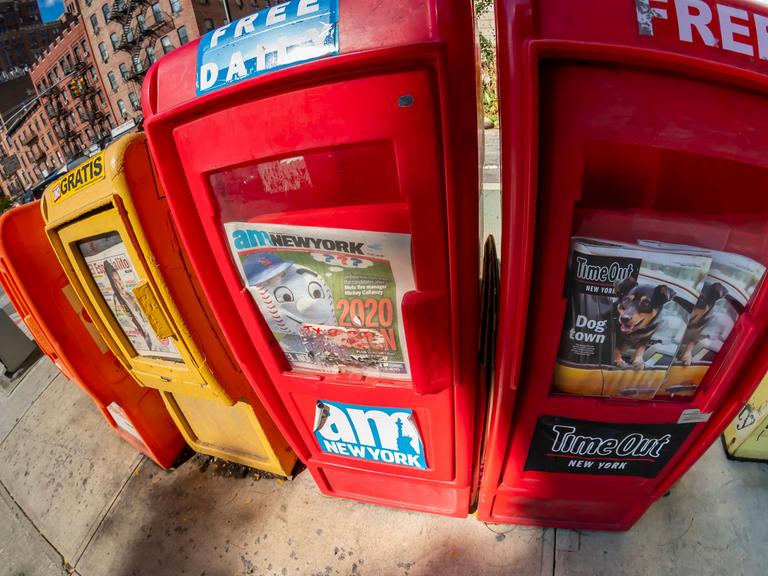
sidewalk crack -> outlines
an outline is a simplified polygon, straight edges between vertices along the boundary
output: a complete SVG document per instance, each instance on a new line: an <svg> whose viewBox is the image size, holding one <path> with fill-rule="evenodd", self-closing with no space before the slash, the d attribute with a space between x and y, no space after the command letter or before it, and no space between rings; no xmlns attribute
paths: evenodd
<svg viewBox="0 0 768 576"><path fill-rule="evenodd" d="M74 567L67 562L64 556L48 538L39 528L18 502L13 495L8 489L6 485L0 479L0 488L3 492L3 495L11 502L15 508L50 547L58 556L61 562L62 574L73 574L76 576L81 576L75 571Z"/></svg>
<svg viewBox="0 0 768 576"><path fill-rule="evenodd" d="M552 576L556 576L557 550L557 534L558 528L553 528L554 533L553 534L553 544L552 567Z"/></svg>
<svg viewBox="0 0 768 576"><path fill-rule="evenodd" d="M140 455L136 464L131 470L102 515L91 534L78 553L76 558L72 564L73 568L77 566L93 540L98 533L101 527L125 489L128 483L146 458L145 456Z"/></svg>

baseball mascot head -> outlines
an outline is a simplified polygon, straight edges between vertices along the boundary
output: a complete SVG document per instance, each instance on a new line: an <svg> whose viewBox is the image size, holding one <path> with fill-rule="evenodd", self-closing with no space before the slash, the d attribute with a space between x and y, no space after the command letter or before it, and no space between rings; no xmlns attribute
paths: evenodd
<svg viewBox="0 0 768 576"><path fill-rule="evenodd" d="M302 326L306 324L335 325L334 304L331 289L322 277L306 266L287 262L273 254L265 253L254 253L246 256L242 262L248 285L255 288L258 295L257 302L272 332L298 335Z"/></svg>

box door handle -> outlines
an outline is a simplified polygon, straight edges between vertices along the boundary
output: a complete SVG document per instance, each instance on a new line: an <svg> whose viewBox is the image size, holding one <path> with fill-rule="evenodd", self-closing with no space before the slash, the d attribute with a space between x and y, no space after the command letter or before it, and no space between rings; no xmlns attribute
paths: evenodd
<svg viewBox="0 0 768 576"><path fill-rule="evenodd" d="M133 288L132 292L148 320L157 337L161 340L175 336L166 318L147 281L142 281Z"/></svg>
<svg viewBox="0 0 768 576"><path fill-rule="evenodd" d="M451 382L451 326L449 301L446 294L439 292L409 291L404 296L402 302L402 313L414 392L419 395L438 393L449 386Z"/></svg>

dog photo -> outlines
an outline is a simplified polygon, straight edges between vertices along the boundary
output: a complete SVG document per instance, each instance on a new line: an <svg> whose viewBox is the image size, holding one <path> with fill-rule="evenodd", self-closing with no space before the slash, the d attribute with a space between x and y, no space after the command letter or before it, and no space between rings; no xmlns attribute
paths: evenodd
<svg viewBox="0 0 768 576"><path fill-rule="evenodd" d="M680 345L673 362L657 395L661 397L688 397L694 394L731 333L735 325L763 278L766 268L761 263L742 255L721 251L698 249L699 253L709 256L713 260L699 297L693 309ZM692 247L643 241L643 245L647 244L666 249L693 249Z"/></svg>
<svg viewBox="0 0 768 576"><path fill-rule="evenodd" d="M658 389L682 342L690 316L698 299L711 262L711 257L680 250L645 248L636 245L591 238L573 238L567 287L568 307L555 370L554 390L572 394L627 397L642 399L652 398Z"/></svg>

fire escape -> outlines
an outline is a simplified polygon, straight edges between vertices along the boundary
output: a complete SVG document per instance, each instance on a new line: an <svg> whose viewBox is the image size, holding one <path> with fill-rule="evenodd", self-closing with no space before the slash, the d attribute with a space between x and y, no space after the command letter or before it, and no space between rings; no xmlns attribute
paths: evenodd
<svg viewBox="0 0 768 576"><path fill-rule="evenodd" d="M74 89L74 94L79 100L82 112L81 116L81 120L89 125L93 131L91 144L103 144L109 135L110 130L106 114L99 105L96 100L97 96L97 87L92 85L89 81L86 74L86 65L82 62L77 62L74 67L75 76L73 82L69 83Z"/></svg>
<svg viewBox="0 0 768 576"><path fill-rule="evenodd" d="M45 101L44 106L49 120L53 128L62 150L67 158L74 158L79 151L76 141L77 132L75 132L70 109L67 105L67 98L64 91L68 89L57 84L52 86L45 94L44 99Z"/></svg>
<svg viewBox="0 0 768 576"><path fill-rule="evenodd" d="M141 85L145 75L149 68L154 62L155 58L147 52L147 48L153 49L159 39L173 29L173 21L170 15L158 8L150 9L155 0L115 0L111 7L111 21L119 23L122 29L122 36L115 49L129 54L131 65L127 72L123 74L123 80L137 83L137 92L140 92Z"/></svg>
<svg viewBox="0 0 768 576"><path fill-rule="evenodd" d="M109 133L108 119L96 101L97 90L89 81L86 73L88 68L84 62L78 62L66 71L68 74L65 80L51 87L44 96L44 104L46 112L63 151L67 159L75 158L84 153L88 145L99 142L107 137ZM80 121L90 126L93 131L92 142L85 141L86 135L81 133L77 128L76 111L80 116ZM66 92L71 96L72 104L69 104Z"/></svg>

